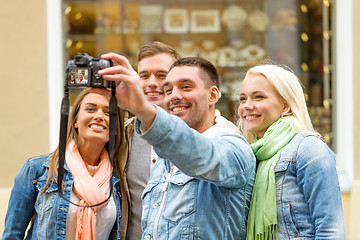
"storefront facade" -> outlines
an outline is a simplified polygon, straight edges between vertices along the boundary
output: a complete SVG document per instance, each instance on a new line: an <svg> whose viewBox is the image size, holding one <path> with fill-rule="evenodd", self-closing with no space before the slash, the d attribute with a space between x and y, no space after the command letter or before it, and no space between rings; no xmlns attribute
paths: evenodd
<svg viewBox="0 0 360 240"><path fill-rule="evenodd" d="M354 110L359 108L354 89L359 89L360 82L356 78L360 70L356 68L360 62L359 32L353 30L360 28L360 18L352 13L360 9L360 4L355 1L327 1L314 0L310 1L291 0L257 1L240 0L236 1L205 1L201 0L185 1L132 1L101 1L67 0L61 1L45 0L38 3L36 11L31 7L22 10L21 18L12 26L3 26L12 31L16 29L31 29L38 35L26 34L26 48L0 46L5 50L4 59L0 60L6 68L15 73L5 76L21 79L21 87L17 88L15 104L22 114L17 114L17 121L2 124L11 126L5 130L7 138L3 140L2 159L10 159L3 171L0 201L7 202L8 196L15 174L27 157L53 151L58 141L59 110L63 88L63 74L66 62L78 52L87 52L91 55L98 56L102 53L113 51L127 55L136 68L136 54L142 44L151 40L159 40L175 47L184 56L202 56L211 60L216 64L221 76L222 99L218 107L220 113L230 119L235 121L236 96L232 89L238 89L242 73L251 65L260 62L265 58L290 66L299 77L303 84L308 97L309 108L314 124L337 155L338 167L349 239L360 239L355 234L356 226L359 222L360 207L354 203L360 202L360 174L359 141L355 137L360 131L360 114ZM13 59L15 55L25 59L26 80L18 72L19 64L9 64L5 59ZM7 11L18 11L22 1L14 1ZM7 81L4 89L13 89L13 82ZM15 41L9 37L2 45L11 45ZM6 96L10 99L15 95L8 91ZM1 223L6 209L1 209ZM24 109L23 104L27 102L33 103ZM15 34L17 40L24 36ZM29 136L37 136L35 141ZM15 113L19 112L8 106ZM6 16L5 9L2 15Z"/></svg>

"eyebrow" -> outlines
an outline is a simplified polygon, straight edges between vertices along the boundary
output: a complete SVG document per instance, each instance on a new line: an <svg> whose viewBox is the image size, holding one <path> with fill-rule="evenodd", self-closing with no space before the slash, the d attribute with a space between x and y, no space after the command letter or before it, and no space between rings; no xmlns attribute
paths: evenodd
<svg viewBox="0 0 360 240"><path fill-rule="evenodd" d="M251 95L260 93L264 94L264 92L262 91L253 91L255 92L251 92ZM240 95L246 95L246 94L241 92Z"/></svg>
<svg viewBox="0 0 360 240"><path fill-rule="evenodd" d="M158 70L160 71L156 71L156 73L166 73L167 75L168 71L164 70ZM150 72L147 70L142 70L144 71L140 71L138 74L146 73Z"/></svg>
<svg viewBox="0 0 360 240"><path fill-rule="evenodd" d="M86 105L97 106L99 105L89 102L87 103L84 104ZM105 106L105 108L109 108L109 106Z"/></svg>
<svg viewBox="0 0 360 240"><path fill-rule="evenodd" d="M188 82L192 83L196 82L190 79L182 79L178 81L181 83L185 83ZM165 87L170 84L168 81L165 81L163 85L163 87Z"/></svg>
<svg viewBox="0 0 360 240"><path fill-rule="evenodd" d="M170 84L168 81L165 81L163 85L163 89L164 88Z"/></svg>

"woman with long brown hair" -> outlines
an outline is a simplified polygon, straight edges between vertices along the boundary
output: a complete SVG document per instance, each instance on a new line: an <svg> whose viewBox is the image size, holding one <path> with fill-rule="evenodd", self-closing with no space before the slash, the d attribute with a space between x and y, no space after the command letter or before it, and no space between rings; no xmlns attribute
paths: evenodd
<svg viewBox="0 0 360 240"><path fill-rule="evenodd" d="M59 148L50 154L32 158L26 161L15 178L14 186L12 190L5 222L5 228L2 239L23 239L27 233L26 239L119 239L121 224L121 202L119 181L114 175L108 152L109 130L109 97L95 93L89 89L85 89L78 96L74 103L68 122L67 143L65 155L64 174L62 186L66 200L59 196L56 182L59 153ZM123 112L118 108L118 120L115 143L115 156L117 156L117 151L121 151L123 144ZM30 227L26 233L29 223Z"/></svg>

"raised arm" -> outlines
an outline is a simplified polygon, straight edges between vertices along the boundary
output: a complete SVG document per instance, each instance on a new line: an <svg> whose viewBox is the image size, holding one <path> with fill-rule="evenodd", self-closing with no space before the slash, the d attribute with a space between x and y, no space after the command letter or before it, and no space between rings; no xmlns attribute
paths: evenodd
<svg viewBox="0 0 360 240"><path fill-rule="evenodd" d="M208 181L220 186L235 188L240 187L247 183L250 177L254 177L255 162L255 158L251 149L244 139L239 134L232 131L225 132L212 138L209 138L190 128L184 121L177 117L167 114L163 109L158 108L156 117L151 127L141 136L145 139L152 145L159 156L168 159L184 173L202 180ZM135 130L140 134L140 122L136 121Z"/></svg>

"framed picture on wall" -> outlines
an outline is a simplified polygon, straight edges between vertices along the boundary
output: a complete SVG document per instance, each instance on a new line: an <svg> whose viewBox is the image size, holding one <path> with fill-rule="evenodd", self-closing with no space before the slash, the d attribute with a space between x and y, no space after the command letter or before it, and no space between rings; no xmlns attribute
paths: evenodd
<svg viewBox="0 0 360 240"><path fill-rule="evenodd" d="M161 33L162 31L162 15L163 9L162 5L144 5L140 7L140 29L142 33Z"/></svg>
<svg viewBox="0 0 360 240"><path fill-rule="evenodd" d="M189 27L188 12L186 9L176 8L172 9L167 9L165 10L164 19L164 28L165 32L170 33L186 33L189 31Z"/></svg>
<svg viewBox="0 0 360 240"><path fill-rule="evenodd" d="M213 33L220 32L221 28L220 27L220 12L217 10L197 10L191 12L191 32L196 33Z"/></svg>

